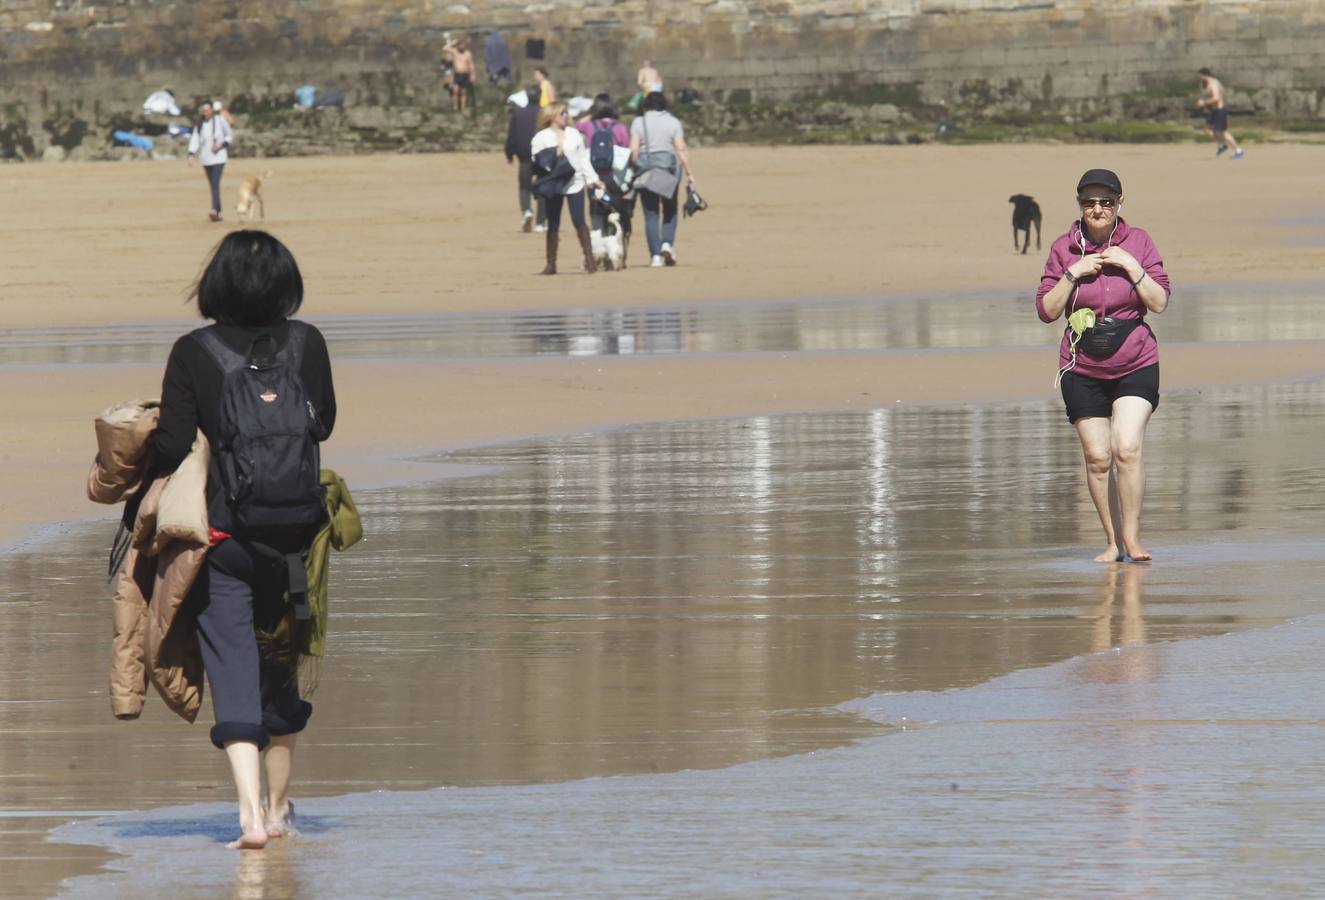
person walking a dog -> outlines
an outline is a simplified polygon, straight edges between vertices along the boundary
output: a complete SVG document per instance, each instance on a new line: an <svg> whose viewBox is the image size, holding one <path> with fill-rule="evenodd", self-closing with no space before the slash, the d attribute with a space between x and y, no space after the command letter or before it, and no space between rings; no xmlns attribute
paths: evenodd
<svg viewBox="0 0 1325 900"><path fill-rule="evenodd" d="M1210 69L1202 67L1197 73L1203 93L1197 98L1196 106L1205 111L1206 119L1205 132L1218 142L1216 156L1223 155L1231 146L1234 152L1231 158L1240 159L1245 155L1243 150L1237 143L1228 129L1228 112L1225 100L1225 90L1220 80L1213 75Z"/></svg>
<svg viewBox="0 0 1325 900"><path fill-rule="evenodd" d="M1159 358L1157 340L1144 317L1167 310L1171 289L1162 259L1149 235L1120 218L1123 196L1120 178L1108 169L1090 169L1079 179L1076 198L1081 218L1052 244L1035 300L1039 318L1047 324L1066 314L1068 322L1060 344L1059 367L1060 385L1068 419L1075 426L1083 451L1088 489L1106 536L1106 548L1095 561L1146 561L1152 558L1140 542L1140 519L1145 482L1142 448L1146 425L1159 403Z"/></svg>
<svg viewBox="0 0 1325 900"><path fill-rule="evenodd" d="M555 102L541 110L539 121L541 130L532 138L530 150L534 169L539 176L533 190L546 200L547 210L546 266L541 275L555 275L561 217L563 206L568 209L583 252L585 272L592 273L596 271L590 234L585 218L585 188L602 189L604 185L590 165L588 152L581 134L569 126L569 113L565 103Z"/></svg>
<svg viewBox="0 0 1325 900"><path fill-rule="evenodd" d="M293 809L288 796L296 739L309 720L313 707L300 696L296 671L288 660L260 651L255 629L269 629L289 611L285 591L295 596L294 569L271 562L307 548L320 524L312 521L312 512L325 516L318 490L317 445L333 433L337 409L326 342L316 327L290 319L303 303L303 281L293 255L278 239L263 231L238 229L220 241L193 290L200 314L215 323L178 338L165 366L158 423L150 442L160 473L173 472L188 455L199 429L210 444L213 459L206 490L211 544L189 597L215 713L210 741L227 755L239 801L241 836L230 847L255 850L293 829ZM241 440L252 433L256 404L267 418L282 422L281 439L267 445L299 450L283 476L274 474L285 459ZM299 499L301 505L265 506L273 492ZM261 479L234 475L255 460L263 467ZM243 403L238 398L260 383L264 392ZM246 374L250 367L273 373L268 377ZM300 421L299 431L288 431L290 418ZM262 774L266 775L266 795L261 794Z"/></svg>
<svg viewBox="0 0 1325 900"><path fill-rule="evenodd" d="M634 193L627 199L617 183L614 161L603 167L609 155L615 158L614 148L619 147L629 149L630 145L629 129L619 120L613 99L609 93L597 94L588 116L576 124L576 128L581 134L590 153L590 162L599 179L607 186L611 206L619 213L623 234L629 239L635 203ZM590 210L590 230L601 230L608 214L601 203L591 203Z"/></svg>
<svg viewBox="0 0 1325 900"><path fill-rule="evenodd" d="M546 202L543 197L533 194L531 146L533 138L539 129L540 103L540 90L537 84L526 89L526 102L524 106L512 104L505 147L506 162L509 166L518 160L517 175L518 198L522 215L521 230L527 233L531 231L546 231ZM534 211L531 207L531 197L537 202L537 221L536 226Z"/></svg>
<svg viewBox="0 0 1325 900"><path fill-rule="evenodd" d="M228 158L228 148L234 136L227 117L216 113L211 103L204 103L200 110L201 117L191 134L188 149L188 165L192 166L195 156L199 158L210 187L211 203L209 217L212 222L222 222L220 187L223 170Z"/></svg>
<svg viewBox="0 0 1325 900"><path fill-rule="evenodd" d="M633 183L644 210L645 227L652 267L676 265L677 196L680 182L680 171L684 171L687 185L693 189L696 183L687 152L682 122L669 112L664 92L654 91L645 96L642 106L644 112L631 123L631 158L638 173Z"/></svg>

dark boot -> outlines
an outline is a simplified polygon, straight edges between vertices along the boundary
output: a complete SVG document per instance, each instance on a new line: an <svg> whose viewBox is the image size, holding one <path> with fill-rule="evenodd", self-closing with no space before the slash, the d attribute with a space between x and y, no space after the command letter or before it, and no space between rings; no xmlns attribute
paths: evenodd
<svg viewBox="0 0 1325 900"><path fill-rule="evenodd" d="M589 229L587 225L581 225L576 228L579 240L584 256L584 268L586 272L592 274L598 269L593 255L592 244Z"/></svg>
<svg viewBox="0 0 1325 900"><path fill-rule="evenodd" d="M559 233L549 230L546 234L546 268L539 274L546 275L557 275L556 262L558 249Z"/></svg>

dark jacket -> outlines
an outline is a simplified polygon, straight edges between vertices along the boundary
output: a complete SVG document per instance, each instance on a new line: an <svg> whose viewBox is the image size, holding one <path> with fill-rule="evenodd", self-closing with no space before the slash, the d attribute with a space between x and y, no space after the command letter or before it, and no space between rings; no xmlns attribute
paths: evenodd
<svg viewBox="0 0 1325 900"><path fill-rule="evenodd" d="M196 430L201 429L213 446L219 445L220 403L223 380L221 369L191 332L179 338L172 349L164 374L159 425L150 440L159 471L170 473L190 451ZM300 368L300 378L325 432L317 438L325 441L331 434L336 418L335 397L326 345L321 333L310 325ZM246 354L254 338L263 332L272 336L278 348L284 346L289 334L289 321L283 320L271 326L256 328L227 325L217 326L217 333L229 347Z"/></svg>
<svg viewBox="0 0 1325 900"><path fill-rule="evenodd" d="M178 339L171 351L163 381L159 423L150 438L157 474L170 474L189 452L196 431L201 430L214 449L223 445L220 435L221 401L224 379L222 369L197 338L199 329ZM315 440L324 442L330 435L335 424L336 408L330 365L325 340L315 327L308 324L299 375L322 432L314 435ZM290 335L290 321L282 320L269 326L251 327L219 324L211 327L226 345L240 354L247 354L258 335L269 335L277 349L284 347ZM208 507L212 525L223 531L231 530L230 518L220 486L218 461L213 457L207 490Z"/></svg>
<svg viewBox="0 0 1325 900"><path fill-rule="evenodd" d="M517 158L523 162L529 162L531 158L531 143L534 136L538 131L538 121L540 108L537 104L531 103L523 108L517 108L511 113L505 147L507 161Z"/></svg>

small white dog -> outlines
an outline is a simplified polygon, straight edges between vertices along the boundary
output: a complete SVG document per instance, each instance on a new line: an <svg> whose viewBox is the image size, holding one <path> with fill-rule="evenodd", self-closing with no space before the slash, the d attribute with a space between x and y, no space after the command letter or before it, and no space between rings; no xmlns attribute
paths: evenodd
<svg viewBox="0 0 1325 900"><path fill-rule="evenodd" d="M626 243L624 233L620 223L620 215L615 210L609 213L602 229L592 229L590 234L593 257L598 264L609 271L625 269Z"/></svg>

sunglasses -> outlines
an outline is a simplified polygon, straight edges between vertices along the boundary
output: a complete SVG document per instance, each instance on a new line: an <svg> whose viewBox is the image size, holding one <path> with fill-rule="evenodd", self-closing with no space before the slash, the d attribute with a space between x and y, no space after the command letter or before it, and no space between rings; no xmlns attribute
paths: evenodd
<svg viewBox="0 0 1325 900"><path fill-rule="evenodd" d="M1101 207L1106 210L1115 208L1117 202L1116 198L1108 197L1078 197L1079 206L1084 210L1090 210L1097 204Z"/></svg>

